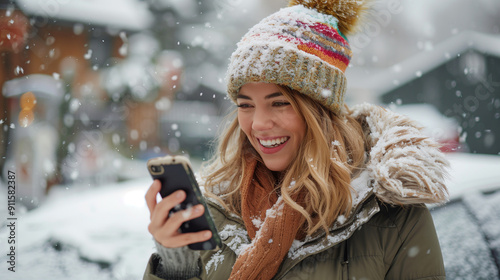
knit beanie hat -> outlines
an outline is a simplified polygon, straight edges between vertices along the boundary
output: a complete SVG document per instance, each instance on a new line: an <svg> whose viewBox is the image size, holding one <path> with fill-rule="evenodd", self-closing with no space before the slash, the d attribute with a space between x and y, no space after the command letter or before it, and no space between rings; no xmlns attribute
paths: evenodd
<svg viewBox="0 0 500 280"><path fill-rule="evenodd" d="M265 18L247 32L240 41L231 57L226 79L228 83L228 95L235 102L240 89L244 84L252 82L267 82L286 86L310 97L335 113L339 113L344 103L344 96L346 89L346 78L344 74L352 55L349 44L345 36L354 30L360 14L365 9L364 0L291 0L288 6Z"/></svg>

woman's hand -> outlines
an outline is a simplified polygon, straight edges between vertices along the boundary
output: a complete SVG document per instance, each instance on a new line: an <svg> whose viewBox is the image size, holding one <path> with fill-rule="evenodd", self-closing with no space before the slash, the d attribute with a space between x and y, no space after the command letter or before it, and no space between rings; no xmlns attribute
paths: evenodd
<svg viewBox="0 0 500 280"><path fill-rule="evenodd" d="M179 229L184 222L201 216L204 212L204 207L200 204L188 209L179 211L169 216L170 210L185 200L186 196L185 192L181 190L175 192L168 196L164 197L161 201L157 203L157 195L161 188L161 184L159 180L155 180L146 193L145 198L150 214L150 222L148 229L157 242L163 246L169 248L173 248L185 246L189 244L201 242L209 240L213 234L209 230L192 233L181 233Z"/></svg>

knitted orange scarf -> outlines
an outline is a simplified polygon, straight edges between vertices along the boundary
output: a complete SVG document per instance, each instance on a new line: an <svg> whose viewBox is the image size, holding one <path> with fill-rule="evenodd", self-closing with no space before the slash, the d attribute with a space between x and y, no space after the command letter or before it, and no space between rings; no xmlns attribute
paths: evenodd
<svg viewBox="0 0 500 280"><path fill-rule="evenodd" d="M242 204L242 217L249 235L252 240L250 245L238 257L233 267L230 279L241 279L245 280L252 279L271 279L276 274L281 263L288 252L296 236L302 235L299 231L303 222L303 218L301 214L286 204L278 196L274 190L274 184L268 180L264 173L260 168L256 168L258 164L256 160L247 162L247 171L244 175L241 188Z"/></svg>

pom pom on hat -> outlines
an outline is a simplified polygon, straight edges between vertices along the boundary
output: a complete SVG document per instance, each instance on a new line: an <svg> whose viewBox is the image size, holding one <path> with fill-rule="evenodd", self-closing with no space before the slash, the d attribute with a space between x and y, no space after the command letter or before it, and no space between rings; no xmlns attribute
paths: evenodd
<svg viewBox="0 0 500 280"><path fill-rule="evenodd" d="M286 86L310 97L335 113L339 113L344 104L344 96L346 89L346 79L344 73L351 59L352 52L344 33L351 34L359 21L359 14L365 10L364 0L291 0L289 6L267 17L251 28L243 37L232 54L226 77L229 97L235 102L239 90L245 83L256 82L266 82Z"/></svg>
<svg viewBox="0 0 500 280"><path fill-rule="evenodd" d="M300 5L317 10L319 13L331 15L339 20L338 26L341 33L345 35L350 35L354 33L359 24L359 20L362 14L367 10L366 0L290 0L289 6Z"/></svg>

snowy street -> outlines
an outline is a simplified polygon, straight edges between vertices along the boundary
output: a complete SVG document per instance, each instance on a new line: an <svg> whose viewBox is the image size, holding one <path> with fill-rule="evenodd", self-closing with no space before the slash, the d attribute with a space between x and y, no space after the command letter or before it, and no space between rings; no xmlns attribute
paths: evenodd
<svg viewBox="0 0 500 280"><path fill-rule="evenodd" d="M17 212L16 261L16 273L7 270L7 256L2 253L0 279L141 279L148 259L154 248L153 242L147 230L149 213L144 201L145 192L151 182L150 177L89 189L67 189L60 187L54 191L40 208L23 214ZM2 245L2 252L7 245L7 232L5 224L1 225L0 240L4 241ZM7 220L5 216L6 211L2 211L2 223ZM5 191L0 198L6 200Z"/></svg>

